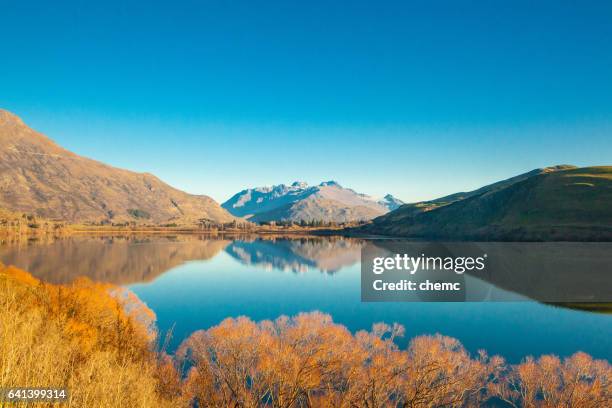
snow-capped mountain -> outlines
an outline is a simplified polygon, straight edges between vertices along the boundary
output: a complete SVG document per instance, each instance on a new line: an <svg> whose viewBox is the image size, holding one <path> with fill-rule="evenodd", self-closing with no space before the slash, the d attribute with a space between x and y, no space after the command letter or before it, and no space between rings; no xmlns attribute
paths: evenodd
<svg viewBox="0 0 612 408"><path fill-rule="evenodd" d="M378 201L381 205L385 206L390 211L392 211L398 208L404 204L406 204L404 202L398 199L392 195L388 194L383 197L383 199Z"/></svg>
<svg viewBox="0 0 612 408"><path fill-rule="evenodd" d="M304 182L297 181L289 185L282 184L269 187L260 187L243 190L221 205L233 215L246 218L255 222L287 220L298 221L328 221L341 222L367 220L374 218L396 208L403 203L389 194L379 200L367 195L358 193L351 189L345 188L335 181L327 181L314 186L310 186Z"/></svg>

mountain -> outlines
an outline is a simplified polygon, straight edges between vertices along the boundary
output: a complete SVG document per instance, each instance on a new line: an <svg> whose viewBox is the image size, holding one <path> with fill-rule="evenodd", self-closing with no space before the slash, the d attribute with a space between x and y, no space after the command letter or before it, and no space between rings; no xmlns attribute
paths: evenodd
<svg viewBox="0 0 612 408"><path fill-rule="evenodd" d="M398 199L392 195L388 194L383 197L383 199L379 200L378 203L385 207L390 211L392 211L398 208L403 205L404 205L404 202Z"/></svg>
<svg viewBox="0 0 612 408"><path fill-rule="evenodd" d="M324 221L343 222L368 220L385 213L403 203L389 194L382 200L377 200L367 195L358 193L350 189L342 187L339 183L332 181L323 182L318 185L310 186L306 183L297 181L289 185L282 184L269 187L260 187L244 190L236 194L221 205L235 216L242 217L254 222L282 221Z"/></svg>
<svg viewBox="0 0 612 408"><path fill-rule="evenodd" d="M411 217L416 214L434 209L440 207L471 197L494 191L500 190L513 184L527 179L540 174L544 174L557 171L576 168L575 166L567 165L558 165L536 169L501 181L490 184L469 192L460 192L445 196L433 200L399 205L396 209L401 207L401 211L395 211L387 216L386 221L396 223L407 217Z"/></svg>
<svg viewBox="0 0 612 408"><path fill-rule="evenodd" d="M77 155L61 147L42 134L31 129L16 116L4 110L0 110L0 207L12 211L34 214L41 217L72 222L90 222L111 221L115 222L134 221L152 223L174 222L179 223L190 223L202 218L217 222L228 222L236 219L210 197L202 195L192 195L169 186L153 175L120 169Z"/></svg>
<svg viewBox="0 0 612 408"><path fill-rule="evenodd" d="M405 205L386 215L374 219L372 223L357 230L361 232L419 238L474 240L512 240L516 241L535 240L576 240L583 241L612 240L612 166L578 168L571 166L555 166L534 171L466 193L461 193L426 202Z"/></svg>
<svg viewBox="0 0 612 408"><path fill-rule="evenodd" d="M540 174L544 174L556 171L576 168L575 166L567 165L558 165L533 170L507 179L487 185L472 191L455 193L432 200L405 204L399 205L396 210L377 220L377 223L393 225L394 224L401 224L403 221L408 220L420 213L442 207L467 198L499 190L521 181Z"/></svg>

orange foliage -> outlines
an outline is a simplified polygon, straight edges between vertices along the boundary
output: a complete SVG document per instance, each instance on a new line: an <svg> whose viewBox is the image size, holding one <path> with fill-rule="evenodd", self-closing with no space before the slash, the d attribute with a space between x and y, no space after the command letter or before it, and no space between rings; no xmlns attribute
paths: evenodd
<svg viewBox="0 0 612 408"><path fill-rule="evenodd" d="M139 324L135 324L135 315L150 315L154 318L151 311L133 296L124 301L118 296L109 296L119 290L108 284L94 283L86 278L80 278L70 285L54 285L41 282L26 272L13 267L4 267L0 265L3 275L7 278L26 285L36 286L36 292L30 292L33 296L26 302L22 304L24 311L35 308L44 310L46 319L55 319L63 329L67 338L78 343L84 353L90 352L93 347L122 346L127 346L125 338L130 338L130 346L142 349L147 347L151 337L145 336L146 328ZM126 305L130 305L132 313L125 313Z"/></svg>
<svg viewBox="0 0 612 408"><path fill-rule="evenodd" d="M150 325L142 321L142 315L150 319L152 313L133 296L118 296L117 288L81 279L70 285L54 285L43 283L17 268L0 266L0 387L21 387L60 386L69 388L69 406L180 406L182 401L167 393L167 383L161 384L161 372L168 379L172 379L172 371L153 348L154 333L150 332Z"/></svg>
<svg viewBox="0 0 612 408"><path fill-rule="evenodd" d="M586 353L578 352L562 361L557 356L545 355L536 360L531 357L526 358L522 363L506 369L500 380L489 385L494 395L515 407L568 408L572 407L589 408L612 406L612 368L608 362L603 360L595 360Z"/></svg>
<svg viewBox="0 0 612 408"><path fill-rule="evenodd" d="M362 331L353 335L343 326L333 323L330 316L315 312L256 323L245 317L225 320L215 327L194 333L179 349L178 356L189 369L184 385L184 397L201 407L369 407L456 407L475 406L501 401L514 406L549 407L601 407L610 401L612 367L605 361L597 361L580 352L561 363L557 357L545 356L537 361L530 359L516 366L508 366L500 356L489 357L483 350L473 358L456 339L438 335L415 337L406 350L400 350L393 341L405 331L398 325L375 324L370 332Z"/></svg>

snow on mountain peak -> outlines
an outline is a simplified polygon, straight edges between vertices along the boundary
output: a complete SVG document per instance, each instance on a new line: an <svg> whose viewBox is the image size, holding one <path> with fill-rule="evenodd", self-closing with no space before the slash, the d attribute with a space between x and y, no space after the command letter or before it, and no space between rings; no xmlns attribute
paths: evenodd
<svg viewBox="0 0 612 408"><path fill-rule="evenodd" d="M304 189L308 187L308 183L307 182L299 181L294 181L291 185L291 187L299 188Z"/></svg>
<svg viewBox="0 0 612 408"><path fill-rule="evenodd" d="M398 199L391 194L386 194L383 199L381 199L378 203L386 207L391 211L392 211L398 208L402 205L406 203Z"/></svg>
<svg viewBox="0 0 612 408"><path fill-rule="evenodd" d="M326 186L330 186L337 187L341 188L342 186L337 182L333 180L329 180L331 181L326 181L319 184L319 186L323 187Z"/></svg>
<svg viewBox="0 0 612 408"><path fill-rule="evenodd" d="M368 219L385 213L398 207L403 203L389 194L383 199L374 198L368 195L359 193L351 189L342 187L338 182L332 180L322 182L318 185L310 186L304 181L295 181L288 185L284 184L246 189L235 195L221 205L236 216L249 218L257 216L262 219L286 219L291 216L293 220L307 219L320 219L326 221L339 219L345 220L348 214L356 219Z"/></svg>

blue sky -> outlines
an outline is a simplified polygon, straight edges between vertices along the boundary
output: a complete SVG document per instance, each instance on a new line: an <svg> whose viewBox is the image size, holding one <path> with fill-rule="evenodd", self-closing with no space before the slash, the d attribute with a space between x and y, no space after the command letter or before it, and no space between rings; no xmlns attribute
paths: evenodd
<svg viewBox="0 0 612 408"><path fill-rule="evenodd" d="M333 179L358 191L380 196L388 192L410 202L476 187L538 167L562 163L582 165L612 164L612 2L520 1L507 2L475 1L321 2L185 1L163 2L109 1L90 4L81 1L43 2L4 1L0 18L0 104L72 151L121 167L152 172L171 184L194 193L206 193L221 202L245 187L303 180L313 183Z"/></svg>

